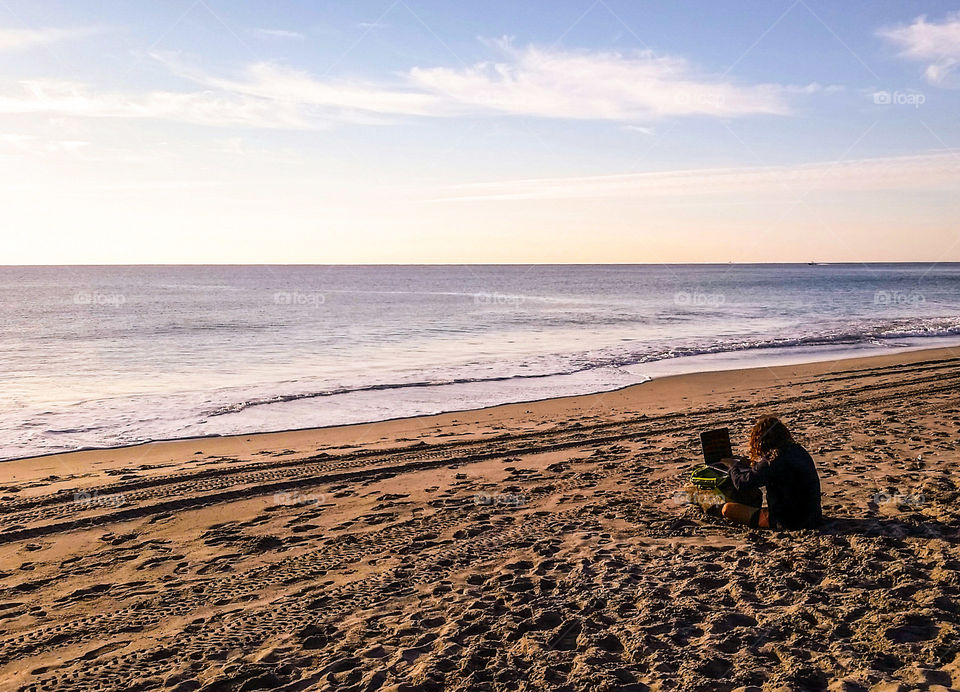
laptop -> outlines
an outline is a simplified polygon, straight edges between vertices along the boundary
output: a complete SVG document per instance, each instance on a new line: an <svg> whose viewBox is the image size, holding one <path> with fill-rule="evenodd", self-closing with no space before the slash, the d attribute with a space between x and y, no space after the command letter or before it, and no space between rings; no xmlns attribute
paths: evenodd
<svg viewBox="0 0 960 692"><path fill-rule="evenodd" d="M709 466L724 466L719 462L725 458L729 458L733 456L728 427L701 432L700 437L705 464Z"/></svg>

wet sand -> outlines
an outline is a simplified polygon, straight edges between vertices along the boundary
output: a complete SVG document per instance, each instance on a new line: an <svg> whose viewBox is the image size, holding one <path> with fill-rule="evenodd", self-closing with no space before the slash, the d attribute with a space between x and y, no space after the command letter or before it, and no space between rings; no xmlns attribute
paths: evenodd
<svg viewBox="0 0 960 692"><path fill-rule="evenodd" d="M518 690L947 689L960 687L960 457L960 352L945 349L821 363L669 377L611 393L339 428L169 442L0 463L0 689L156 689ZM818 531L764 532L724 524L676 500L690 470L700 461L698 431L726 424L743 454L750 422L767 411L780 414L819 464L827 523Z"/></svg>

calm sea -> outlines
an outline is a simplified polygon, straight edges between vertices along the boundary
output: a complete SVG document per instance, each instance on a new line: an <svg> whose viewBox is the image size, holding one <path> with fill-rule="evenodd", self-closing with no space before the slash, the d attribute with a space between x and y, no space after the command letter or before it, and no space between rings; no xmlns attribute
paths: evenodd
<svg viewBox="0 0 960 692"><path fill-rule="evenodd" d="M960 344L960 264L835 265L371 266L198 266L0 267L0 383L0 458L169 438L283 429L376 420L617 388L666 373L775 362L811 360L853 352L880 352L896 348Z"/></svg>

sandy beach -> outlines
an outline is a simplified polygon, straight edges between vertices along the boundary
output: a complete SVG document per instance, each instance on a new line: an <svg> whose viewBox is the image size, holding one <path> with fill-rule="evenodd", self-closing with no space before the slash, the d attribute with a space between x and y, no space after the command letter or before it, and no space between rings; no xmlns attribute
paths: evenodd
<svg viewBox="0 0 960 692"><path fill-rule="evenodd" d="M960 511L958 507L960 354L950 350L928 350L869 358L669 377L610 393L338 428L177 441L0 463L0 688L38 690L151 689L521 690L960 689ZM698 431L729 425L737 452L745 453L749 424L766 411L779 414L817 460L827 523L818 531L766 532L729 526L679 502L677 492L700 457Z"/></svg>

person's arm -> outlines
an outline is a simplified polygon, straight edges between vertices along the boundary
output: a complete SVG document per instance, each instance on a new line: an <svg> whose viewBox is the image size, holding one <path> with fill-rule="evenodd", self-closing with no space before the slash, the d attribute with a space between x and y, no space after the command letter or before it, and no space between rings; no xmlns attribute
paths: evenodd
<svg viewBox="0 0 960 692"><path fill-rule="evenodd" d="M752 467L744 464L738 464L731 466L729 473L732 483L737 490L749 490L767 485L771 472L771 468L768 461L764 460Z"/></svg>
<svg viewBox="0 0 960 692"><path fill-rule="evenodd" d="M748 461L745 457L739 456L720 459L720 463L722 464L728 469L729 469L736 465L741 463L745 463Z"/></svg>

